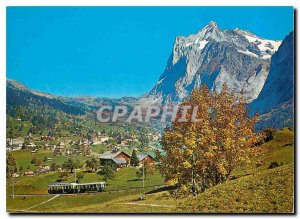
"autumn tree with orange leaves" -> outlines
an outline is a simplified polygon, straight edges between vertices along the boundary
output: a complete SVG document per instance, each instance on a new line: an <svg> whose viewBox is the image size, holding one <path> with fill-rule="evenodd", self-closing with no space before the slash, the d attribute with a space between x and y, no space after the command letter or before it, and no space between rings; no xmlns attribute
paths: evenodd
<svg viewBox="0 0 300 219"><path fill-rule="evenodd" d="M227 180L233 170L243 164L251 161L250 157L258 153L258 147L253 146L262 139L262 135L255 131L255 124L259 116L257 115L250 117L247 111L245 99L241 95L237 96L224 85L220 93L210 91L206 85L198 89L194 89L192 93L180 106L175 119L171 126L165 129L161 141L162 148L165 152L165 155L157 154L161 162L160 171L169 185L178 185L182 191L191 191L194 195L205 190L207 188L214 186ZM197 113L193 114L194 107L198 108ZM197 121L191 119L196 115Z"/></svg>

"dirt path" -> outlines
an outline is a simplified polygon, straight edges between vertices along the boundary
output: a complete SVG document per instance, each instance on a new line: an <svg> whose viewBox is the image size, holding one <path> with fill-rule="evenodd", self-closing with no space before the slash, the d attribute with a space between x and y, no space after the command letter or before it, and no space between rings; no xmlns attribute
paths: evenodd
<svg viewBox="0 0 300 219"><path fill-rule="evenodd" d="M51 201L60 196L61 195L57 195L53 197L51 197L51 198L47 200L37 204L26 209L22 210L10 210L10 212L25 212L29 213L32 212L36 212L34 211L30 211L30 209L34 208L41 205ZM8 208L7 210L9 210Z"/></svg>
<svg viewBox="0 0 300 219"><path fill-rule="evenodd" d="M61 195L57 195L45 201L35 205L26 209L25 208L25 212L27 210L29 210L33 208L46 203L53 200L54 199L60 196Z"/></svg>

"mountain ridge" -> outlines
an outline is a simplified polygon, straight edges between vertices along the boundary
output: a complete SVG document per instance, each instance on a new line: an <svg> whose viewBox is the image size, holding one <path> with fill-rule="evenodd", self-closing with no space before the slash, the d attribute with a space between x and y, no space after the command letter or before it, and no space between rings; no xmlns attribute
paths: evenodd
<svg viewBox="0 0 300 219"><path fill-rule="evenodd" d="M227 83L232 90L239 92L243 89L249 102L256 98L261 90L268 75L271 57L278 48L282 41L267 40L247 31L244 31L237 28L233 30L223 30L218 27L217 23L212 21L196 33L185 37L181 36L176 37L171 54L164 72L161 75L157 83L148 94L142 98L159 99L161 103L174 101L176 102L181 101L195 88L199 88L201 84L205 83L212 89L221 90L222 84Z"/></svg>

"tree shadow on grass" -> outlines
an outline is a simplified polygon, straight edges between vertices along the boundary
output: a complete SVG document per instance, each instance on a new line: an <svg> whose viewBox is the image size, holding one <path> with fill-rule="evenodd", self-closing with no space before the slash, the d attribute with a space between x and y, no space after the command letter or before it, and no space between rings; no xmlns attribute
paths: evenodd
<svg viewBox="0 0 300 219"><path fill-rule="evenodd" d="M144 179L129 179L131 180L127 180L127 182L131 182L142 181ZM146 180L146 179L145 178L145 180Z"/></svg>
<svg viewBox="0 0 300 219"><path fill-rule="evenodd" d="M150 191L145 194L151 194L165 191L169 191L174 190L179 188L176 186L163 186L163 187L156 189Z"/></svg>

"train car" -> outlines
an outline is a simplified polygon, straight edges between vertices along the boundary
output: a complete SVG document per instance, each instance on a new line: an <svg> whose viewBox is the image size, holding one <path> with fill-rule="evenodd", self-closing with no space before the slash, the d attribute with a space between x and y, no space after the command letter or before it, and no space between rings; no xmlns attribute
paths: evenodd
<svg viewBox="0 0 300 219"><path fill-rule="evenodd" d="M104 182L93 182L91 183L60 183L52 184L48 185L48 193L53 194L62 194L67 193L65 194L78 193L97 192L101 192L105 191L106 183Z"/></svg>

